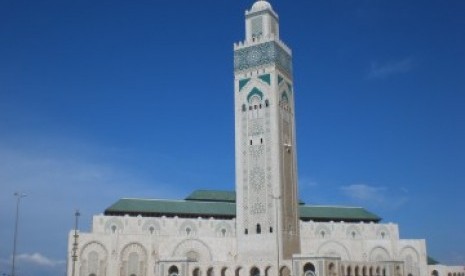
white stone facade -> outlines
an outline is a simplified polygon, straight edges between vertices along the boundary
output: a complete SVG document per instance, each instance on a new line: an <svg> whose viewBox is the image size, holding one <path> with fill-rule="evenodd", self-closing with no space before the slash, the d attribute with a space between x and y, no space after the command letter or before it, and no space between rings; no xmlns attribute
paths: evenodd
<svg viewBox="0 0 465 276"><path fill-rule="evenodd" d="M79 233L78 259L76 263L76 275L82 276L125 275L129 276L168 275L169 268L173 265L177 267L180 275L195 275L194 271L198 270L201 276L206 274L210 269L214 275L235 275L236 270L241 270L240 275L249 275L252 268L257 268L262 275L276 275L275 271L277 260L268 256L258 256L254 253L238 256L237 247L236 220L198 219L134 217L127 216L119 217L96 215L93 220L91 233ZM305 264L311 262L315 267L315 275L329 275L325 270L333 263L335 267L333 275L363 275L364 268L367 275L384 275L398 275L393 273L399 265L401 275L432 275L433 269L427 267L425 240L405 240L399 239L398 225L392 224L329 222L300 222L301 254L296 255L290 260L281 260L280 267L286 266L292 271L299 267L303 271ZM275 247L274 240L264 235L254 240L251 247L265 243ZM442 276L444 271L453 271L459 273L460 269L441 266L433 266ZM71 255L74 231L70 233L69 246ZM69 271L72 271L73 262L69 261ZM322 268L320 263L327 264ZM451 276L464 276L458 274Z"/></svg>
<svg viewBox="0 0 465 276"><path fill-rule="evenodd" d="M465 276L462 267L428 266L425 240L400 240L398 225L363 221L351 222L324 220L300 221L298 196L294 107L294 95L292 73L292 52L279 38L279 17L268 2L261 0L255 2L250 11L246 11L246 39L234 45L235 87L236 177L235 214L228 213L227 205L217 217L175 215L165 216L156 210L149 214L144 208L144 216L112 214L94 216L91 231L87 233L71 231L69 235L68 252L68 276L228 276L292 275L301 276ZM358 221L349 217L348 221ZM220 216L235 217L226 219Z"/></svg>

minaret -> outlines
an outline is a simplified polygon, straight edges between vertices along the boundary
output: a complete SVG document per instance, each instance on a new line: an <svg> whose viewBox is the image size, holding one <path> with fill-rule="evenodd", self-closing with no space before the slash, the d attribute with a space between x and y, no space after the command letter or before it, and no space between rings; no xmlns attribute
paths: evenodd
<svg viewBox="0 0 465 276"><path fill-rule="evenodd" d="M300 252L297 175L294 110L294 99L291 50L279 39L279 17L268 2L263 0L255 2L250 10L245 12L246 39L234 45L235 105L235 134L237 217L238 254L247 258L257 258L268 261L279 260L289 260L293 255Z"/></svg>

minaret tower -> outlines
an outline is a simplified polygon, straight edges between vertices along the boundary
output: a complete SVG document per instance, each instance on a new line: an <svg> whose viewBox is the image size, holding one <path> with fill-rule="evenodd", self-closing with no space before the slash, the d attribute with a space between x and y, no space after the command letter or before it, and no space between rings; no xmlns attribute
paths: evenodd
<svg viewBox="0 0 465 276"><path fill-rule="evenodd" d="M257 258L267 261L291 259L292 255L300 252L297 175L294 108L294 99L291 50L279 39L279 17L267 1L260 0L255 2L250 10L245 12L246 39L234 45L235 105L235 120L236 190L238 254L245 258Z"/></svg>

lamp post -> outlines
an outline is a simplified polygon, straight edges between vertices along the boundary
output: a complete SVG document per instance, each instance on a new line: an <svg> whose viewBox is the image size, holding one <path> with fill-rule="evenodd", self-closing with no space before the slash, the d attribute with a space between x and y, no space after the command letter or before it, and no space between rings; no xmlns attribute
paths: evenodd
<svg viewBox="0 0 465 276"><path fill-rule="evenodd" d="M277 256L277 274L275 275L279 276L280 275L279 266L280 266L279 262L280 258L280 254L279 232L279 201L281 198L281 196L272 196L272 200L273 198L275 201L275 209L276 217L275 221L276 233L276 238Z"/></svg>
<svg viewBox="0 0 465 276"><path fill-rule="evenodd" d="M76 210L75 215L75 222L74 237L72 259L72 276L75 276L75 267L77 259L78 240L79 235L78 234L78 219L80 215L80 214L79 210Z"/></svg>
<svg viewBox="0 0 465 276"><path fill-rule="evenodd" d="M16 204L16 213L15 220L14 239L13 248L12 265L12 269L11 276L15 276L15 263L16 253L17 239L18 233L19 209L21 198L26 197L26 194L17 192L15 192L14 195L15 196L17 201Z"/></svg>

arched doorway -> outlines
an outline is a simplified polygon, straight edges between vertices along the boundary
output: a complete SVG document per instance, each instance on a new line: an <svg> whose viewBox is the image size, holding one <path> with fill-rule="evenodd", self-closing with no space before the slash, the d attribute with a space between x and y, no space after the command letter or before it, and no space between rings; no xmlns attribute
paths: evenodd
<svg viewBox="0 0 465 276"><path fill-rule="evenodd" d="M312 263L309 262L305 264L303 268L303 275L306 276L316 276L316 272L315 267Z"/></svg>
<svg viewBox="0 0 465 276"><path fill-rule="evenodd" d="M174 266L174 265L170 267L168 271L168 275L171 276L177 276L179 275L179 271L177 267L178 266Z"/></svg>
<svg viewBox="0 0 465 276"><path fill-rule="evenodd" d="M250 271L250 276L260 276L260 270L256 267L252 267Z"/></svg>
<svg viewBox="0 0 465 276"><path fill-rule="evenodd" d="M280 276L290 276L290 270L287 266L283 266L280 270Z"/></svg>

